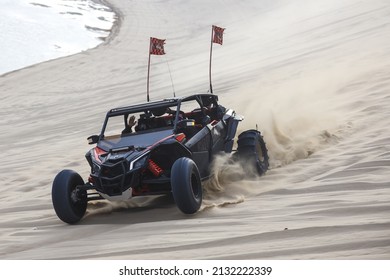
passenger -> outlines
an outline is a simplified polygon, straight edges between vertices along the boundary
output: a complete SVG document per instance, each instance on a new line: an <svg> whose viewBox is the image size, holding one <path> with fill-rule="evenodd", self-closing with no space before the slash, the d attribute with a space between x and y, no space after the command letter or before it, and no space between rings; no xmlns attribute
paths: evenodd
<svg viewBox="0 0 390 280"><path fill-rule="evenodd" d="M123 129L122 134L132 133L133 132L132 127L138 122L135 120L135 116L134 115L129 118L124 130Z"/></svg>

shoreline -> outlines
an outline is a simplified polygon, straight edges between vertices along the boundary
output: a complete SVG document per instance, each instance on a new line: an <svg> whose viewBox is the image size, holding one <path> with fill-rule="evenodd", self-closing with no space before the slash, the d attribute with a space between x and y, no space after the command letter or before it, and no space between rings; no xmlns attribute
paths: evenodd
<svg viewBox="0 0 390 280"><path fill-rule="evenodd" d="M115 19L110 30L108 35L102 43L97 45L96 47L88 49L87 51L91 49L94 49L102 45L105 45L111 42L118 34L119 33L123 18L123 13L113 4L106 0L91 0L96 3L103 5L111 9L111 10L115 15Z"/></svg>

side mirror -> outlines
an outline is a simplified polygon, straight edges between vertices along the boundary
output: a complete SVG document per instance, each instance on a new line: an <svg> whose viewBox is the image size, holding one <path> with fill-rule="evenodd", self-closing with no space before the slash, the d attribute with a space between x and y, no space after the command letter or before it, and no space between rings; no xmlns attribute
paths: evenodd
<svg viewBox="0 0 390 280"><path fill-rule="evenodd" d="M93 135L87 138L88 142L88 144L96 144L99 140L99 136L97 135Z"/></svg>

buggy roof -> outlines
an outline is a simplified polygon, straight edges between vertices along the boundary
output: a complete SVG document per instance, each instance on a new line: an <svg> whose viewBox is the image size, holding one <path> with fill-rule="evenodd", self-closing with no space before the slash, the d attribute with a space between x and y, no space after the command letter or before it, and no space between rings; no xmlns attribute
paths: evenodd
<svg viewBox="0 0 390 280"><path fill-rule="evenodd" d="M183 102L191 101L196 100L202 107L206 100L213 103L217 105L218 100L218 96L213 94L195 94L190 96L182 97L177 97L150 102L144 103L123 107L115 108L110 110L107 114L108 117L134 113L143 111L156 109L166 107L178 106Z"/></svg>

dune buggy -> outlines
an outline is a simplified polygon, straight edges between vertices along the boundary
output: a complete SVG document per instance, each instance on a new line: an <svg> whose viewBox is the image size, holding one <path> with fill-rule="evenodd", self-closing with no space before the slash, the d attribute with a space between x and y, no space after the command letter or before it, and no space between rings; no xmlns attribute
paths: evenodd
<svg viewBox="0 0 390 280"><path fill-rule="evenodd" d="M219 104L217 95L209 94L198 94L180 98L173 98L125 107L112 109L107 114L100 134L88 137L89 144L95 145L85 156L92 170L86 183L79 174L71 170L63 170L56 175L52 187L52 201L57 216L63 221L70 224L78 222L85 214L88 201L101 199L116 200L126 200L138 196L168 194L172 193L176 205L183 213L192 214L198 211L202 202L202 181L209 179L211 162L218 153L233 153L233 145L238 123L244 119L231 109L227 109ZM268 168L268 155L266 145L261 134L257 129L243 131L238 137L237 148L232 155L232 158L253 166L259 175L264 174Z"/></svg>

